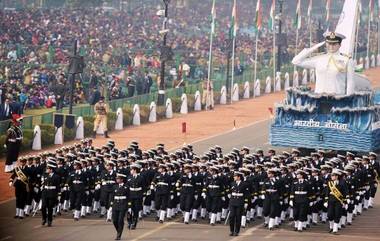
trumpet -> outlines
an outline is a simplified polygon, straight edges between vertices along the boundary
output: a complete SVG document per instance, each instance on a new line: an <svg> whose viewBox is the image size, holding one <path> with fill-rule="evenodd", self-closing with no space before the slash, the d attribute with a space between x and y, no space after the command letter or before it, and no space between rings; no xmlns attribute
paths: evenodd
<svg viewBox="0 0 380 241"><path fill-rule="evenodd" d="M23 182L26 186L26 188L27 192L31 191L29 189L29 182L28 178L20 167L16 167L15 170L15 172L19 180Z"/></svg>
<svg viewBox="0 0 380 241"><path fill-rule="evenodd" d="M339 190L335 185L334 183L330 181L329 183L328 181L328 185L332 195L343 205L344 205L344 200L342 199L344 199L342 194Z"/></svg>

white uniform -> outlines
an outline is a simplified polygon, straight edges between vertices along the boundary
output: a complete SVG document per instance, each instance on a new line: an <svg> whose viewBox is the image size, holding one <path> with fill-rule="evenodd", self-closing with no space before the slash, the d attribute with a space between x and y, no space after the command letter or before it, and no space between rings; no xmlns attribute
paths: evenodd
<svg viewBox="0 0 380 241"><path fill-rule="evenodd" d="M315 69L316 80L315 93L322 93L342 95L354 93L355 89L353 79L354 69L352 60L348 57L339 53L339 51L335 53L329 53L311 57L308 56L324 44L325 43L321 43L316 45L311 48L307 48L301 51L298 55L293 58L292 63L297 66L310 69Z"/></svg>

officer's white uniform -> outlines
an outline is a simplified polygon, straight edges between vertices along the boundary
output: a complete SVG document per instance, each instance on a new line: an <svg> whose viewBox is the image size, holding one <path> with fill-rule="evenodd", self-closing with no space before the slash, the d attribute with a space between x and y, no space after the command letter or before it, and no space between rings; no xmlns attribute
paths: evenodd
<svg viewBox="0 0 380 241"><path fill-rule="evenodd" d="M350 94L354 93L355 88L353 79L354 69L353 61L347 56L340 54L338 50L336 53L329 53L311 57L308 56L315 51L325 43L323 42L316 45L311 48L307 48L301 51L298 55L293 58L292 63L297 66L310 69L315 69L316 79L315 93L322 93L342 95L346 94Z"/></svg>

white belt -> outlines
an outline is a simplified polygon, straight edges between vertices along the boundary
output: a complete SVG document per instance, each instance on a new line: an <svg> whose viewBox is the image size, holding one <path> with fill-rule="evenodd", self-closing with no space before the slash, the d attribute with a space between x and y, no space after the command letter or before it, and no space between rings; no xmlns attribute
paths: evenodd
<svg viewBox="0 0 380 241"><path fill-rule="evenodd" d="M307 192L305 191L295 191L295 194L301 194L299 195L307 194Z"/></svg>
<svg viewBox="0 0 380 241"><path fill-rule="evenodd" d="M238 197L241 197L245 194L241 193L236 193L234 192L230 195Z"/></svg>
<svg viewBox="0 0 380 241"><path fill-rule="evenodd" d="M196 183L196 185L202 185L202 183Z"/></svg>
<svg viewBox="0 0 380 241"><path fill-rule="evenodd" d="M275 189L267 189L266 192L270 192L273 193L278 191Z"/></svg>
<svg viewBox="0 0 380 241"><path fill-rule="evenodd" d="M217 185L210 185L207 187L212 188L219 188L221 186Z"/></svg>
<svg viewBox="0 0 380 241"><path fill-rule="evenodd" d="M157 185L161 185L168 186L168 183L162 182L158 182Z"/></svg>
<svg viewBox="0 0 380 241"><path fill-rule="evenodd" d="M74 180L73 183L74 184L80 184L84 182L80 181Z"/></svg>
<svg viewBox="0 0 380 241"><path fill-rule="evenodd" d="M43 188L50 190L56 189L56 186L46 186Z"/></svg>
<svg viewBox="0 0 380 241"><path fill-rule="evenodd" d="M193 185L191 184L183 184L184 187L193 187Z"/></svg>
<svg viewBox="0 0 380 241"><path fill-rule="evenodd" d="M102 185L113 184L116 182L114 181L104 181L103 180Z"/></svg>
<svg viewBox="0 0 380 241"><path fill-rule="evenodd" d="M9 142L16 142L16 139L8 139Z"/></svg>
<svg viewBox="0 0 380 241"><path fill-rule="evenodd" d="M143 189L140 187L138 188L130 188L130 191L140 191Z"/></svg>
<svg viewBox="0 0 380 241"><path fill-rule="evenodd" d="M123 200L127 198L126 196L115 196L114 199L119 200Z"/></svg>

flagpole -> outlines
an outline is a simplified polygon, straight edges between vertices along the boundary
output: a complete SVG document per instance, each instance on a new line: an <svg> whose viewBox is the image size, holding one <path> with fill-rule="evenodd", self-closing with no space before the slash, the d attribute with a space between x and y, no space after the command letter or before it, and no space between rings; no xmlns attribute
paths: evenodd
<svg viewBox="0 0 380 241"><path fill-rule="evenodd" d="M232 70L231 68L232 73L230 74L232 74L231 79L231 105L233 102L233 98L234 86L233 88L234 82L234 69L235 65L234 67L235 61L235 42L236 36L233 37L232 52Z"/></svg>
<svg viewBox="0 0 380 241"><path fill-rule="evenodd" d="M312 21L310 17L309 24L309 46L311 49L312 45Z"/></svg>
<svg viewBox="0 0 380 241"><path fill-rule="evenodd" d="M298 53L298 41L299 35L298 26L296 26L296 42L295 51L295 55L299 54ZM296 69L296 65L294 65L294 72L296 72L297 68Z"/></svg>
<svg viewBox="0 0 380 241"><path fill-rule="evenodd" d="M358 40L358 36L360 24L360 16L359 16L357 21L356 24L357 24L355 34L355 44L354 55L355 65L357 60L357 56Z"/></svg>
<svg viewBox="0 0 380 241"><path fill-rule="evenodd" d="M273 89L275 93L276 75L276 32L274 27L273 30Z"/></svg>
<svg viewBox="0 0 380 241"><path fill-rule="evenodd" d="M212 17L211 30L210 35L210 39L209 54L208 71L208 76L206 93L207 98L206 99L206 105L205 109L208 110L207 99L209 99L209 96L207 95L210 95L209 91L210 85L211 73L212 59L212 55L213 37L215 29L215 19L213 15ZM213 10L215 7L215 0L213 0ZM209 103L210 105L212 104L210 103Z"/></svg>
<svg viewBox="0 0 380 241"><path fill-rule="evenodd" d="M369 61L369 56L370 48L369 50L370 46L370 35L371 19L371 13L369 13L368 18L368 27L367 42L367 55L366 55Z"/></svg>
<svg viewBox="0 0 380 241"><path fill-rule="evenodd" d="M256 33L255 48L255 56L254 71L254 84L257 78L257 64L258 52L257 54L258 50L258 39L259 31L258 29Z"/></svg>

